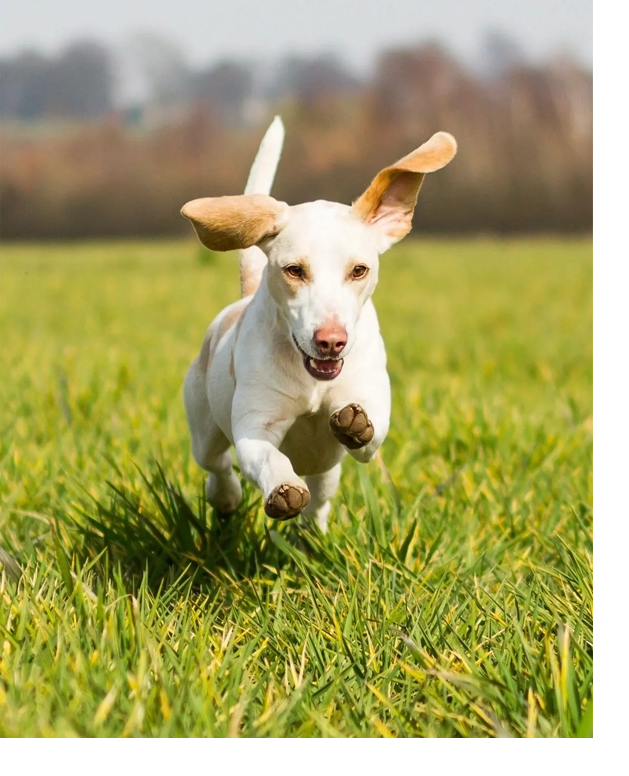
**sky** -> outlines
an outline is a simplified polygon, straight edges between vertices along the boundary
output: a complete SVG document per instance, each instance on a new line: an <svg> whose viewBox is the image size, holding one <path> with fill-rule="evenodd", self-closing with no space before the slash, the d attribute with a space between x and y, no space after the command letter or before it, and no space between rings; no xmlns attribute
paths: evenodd
<svg viewBox="0 0 629 776"><path fill-rule="evenodd" d="M7 0L0 22L0 56L10 55L29 47L52 54L76 38L89 37L119 47L137 33L151 33L173 42L191 65L203 65L223 58L276 59L285 54L311 54L334 52L356 70L366 70L382 48L418 43L429 38L437 39L464 62L472 63L478 56L484 32L497 29L517 42L527 57L537 60L568 51L589 67L592 62L592 0L387 0L184 0Z"/></svg>

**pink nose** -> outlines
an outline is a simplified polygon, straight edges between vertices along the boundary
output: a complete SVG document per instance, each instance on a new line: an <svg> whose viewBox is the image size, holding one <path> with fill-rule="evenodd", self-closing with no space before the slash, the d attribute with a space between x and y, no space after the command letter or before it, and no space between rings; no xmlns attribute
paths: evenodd
<svg viewBox="0 0 629 776"><path fill-rule="evenodd" d="M347 344L347 331L339 324L330 324L322 327L315 332L314 339L316 347L320 355L325 358L334 358L338 356Z"/></svg>

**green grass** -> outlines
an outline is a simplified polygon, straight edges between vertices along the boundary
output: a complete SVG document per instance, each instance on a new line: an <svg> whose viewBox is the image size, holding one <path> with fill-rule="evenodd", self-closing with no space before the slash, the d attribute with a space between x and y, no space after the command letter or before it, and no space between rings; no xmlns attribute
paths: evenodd
<svg viewBox="0 0 629 776"><path fill-rule="evenodd" d="M591 240L409 241L383 258L376 300L387 345L394 397L391 431L383 447L383 460L364 467L347 460L326 537L264 519L259 494L247 487L243 509L230 522L217 522L202 500L202 473L191 459L181 399L182 378L214 313L237 296L237 268L233 255L202 262L194 242L5 246L1 272L1 392L0 544L24 569L20 581L0 577L0 733L6 736L585 736L592 731L592 379Z"/></svg>

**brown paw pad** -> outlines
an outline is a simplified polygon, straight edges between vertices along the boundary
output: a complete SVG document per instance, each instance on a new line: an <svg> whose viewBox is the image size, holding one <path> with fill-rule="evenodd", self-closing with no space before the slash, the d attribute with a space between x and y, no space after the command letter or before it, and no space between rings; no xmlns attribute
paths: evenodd
<svg viewBox="0 0 629 776"><path fill-rule="evenodd" d="M297 516L306 506L309 503L310 497L308 490L297 485L283 484L273 490L265 503L265 512L269 517L279 520L287 520Z"/></svg>
<svg viewBox="0 0 629 776"><path fill-rule="evenodd" d="M350 449L358 449L365 446L372 440L374 433L373 426L364 410L357 404L350 404L333 414L330 419L330 427L334 435L341 444Z"/></svg>

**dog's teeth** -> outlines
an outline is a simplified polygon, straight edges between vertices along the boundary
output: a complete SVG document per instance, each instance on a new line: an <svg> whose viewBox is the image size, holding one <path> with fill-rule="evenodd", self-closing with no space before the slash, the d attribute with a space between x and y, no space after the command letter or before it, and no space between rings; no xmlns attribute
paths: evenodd
<svg viewBox="0 0 629 776"><path fill-rule="evenodd" d="M310 357L309 361L311 368L316 369L317 369L317 367L314 359Z"/></svg>

